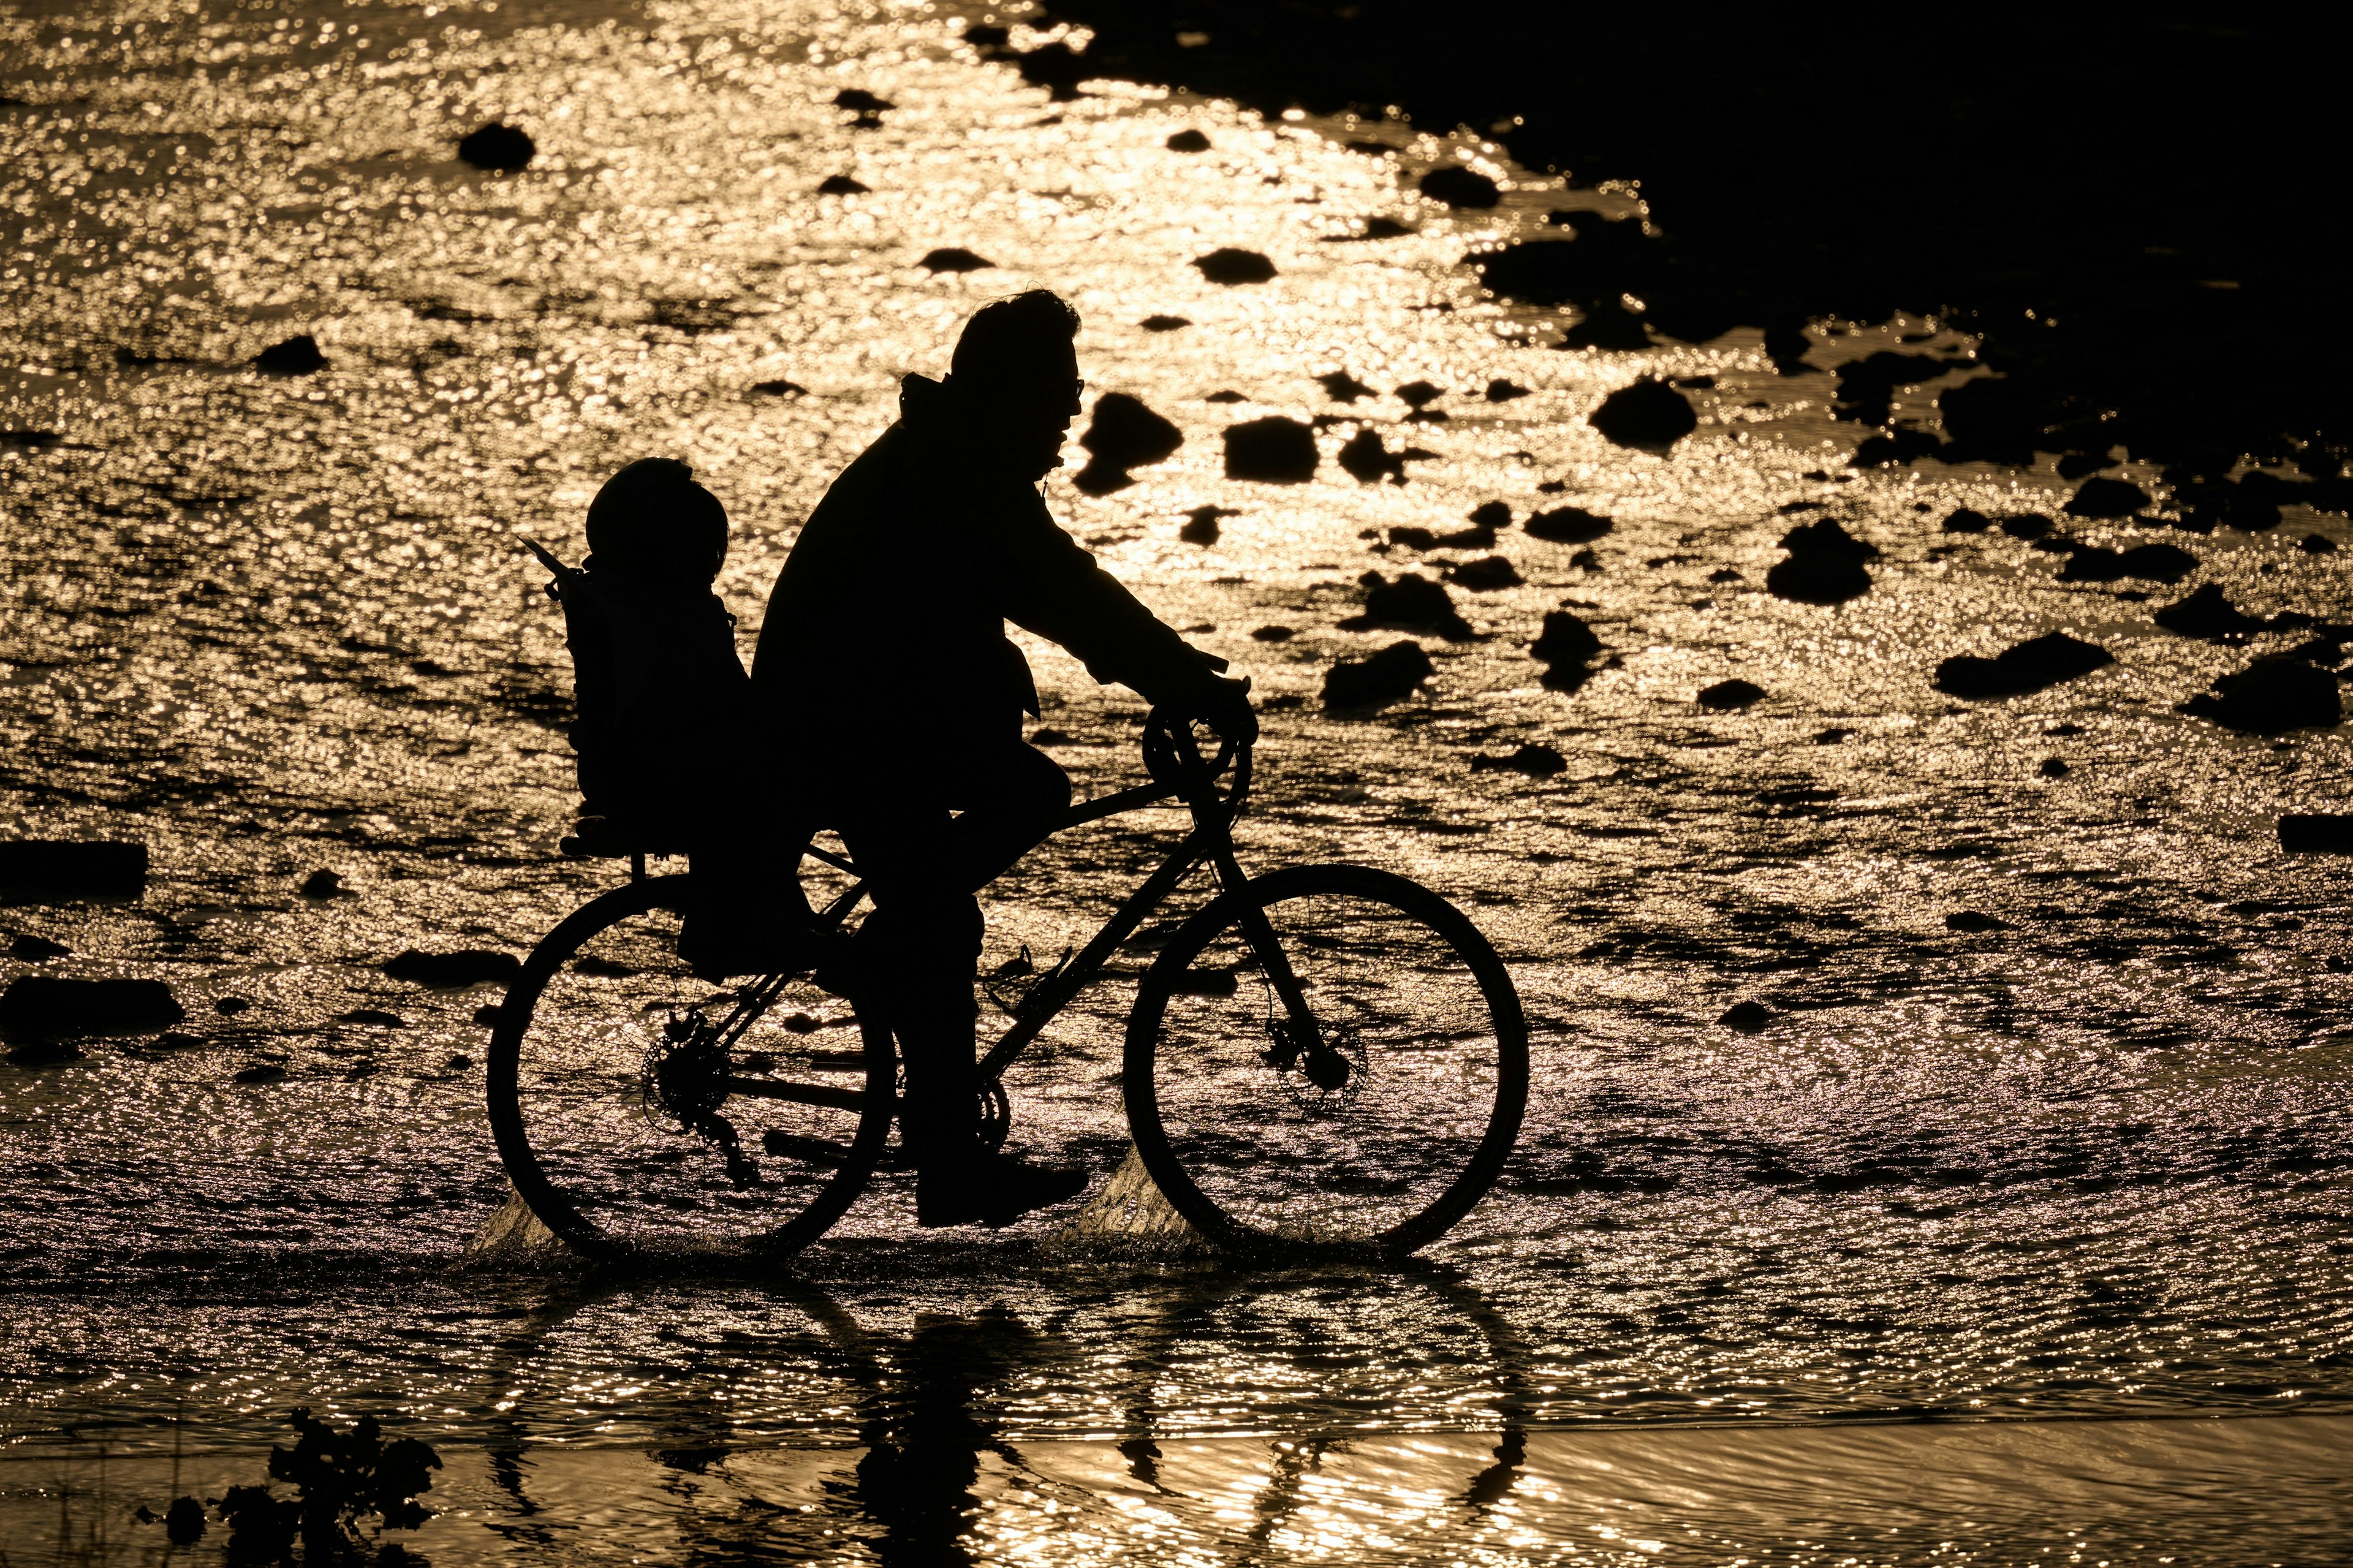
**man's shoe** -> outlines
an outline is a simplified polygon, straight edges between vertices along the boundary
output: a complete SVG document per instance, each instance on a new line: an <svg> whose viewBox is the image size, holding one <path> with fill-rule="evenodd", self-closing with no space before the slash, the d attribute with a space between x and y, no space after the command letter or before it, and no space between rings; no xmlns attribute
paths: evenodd
<svg viewBox="0 0 2353 1568"><path fill-rule="evenodd" d="M1089 1179L1082 1170L1029 1164L1016 1157L999 1153L956 1161L923 1171L918 1178L917 1217L919 1226L934 1228L976 1224L997 1229L1036 1210L1068 1201L1084 1190Z"/></svg>

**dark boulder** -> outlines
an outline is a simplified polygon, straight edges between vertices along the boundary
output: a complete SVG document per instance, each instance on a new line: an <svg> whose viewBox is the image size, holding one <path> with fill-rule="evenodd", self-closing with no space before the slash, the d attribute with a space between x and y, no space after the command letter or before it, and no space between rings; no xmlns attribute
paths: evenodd
<svg viewBox="0 0 2353 1568"><path fill-rule="evenodd" d="M1736 1004L1717 1018L1719 1026L1743 1034L1753 1035L1762 1032L1772 1021L1774 1015L1761 1004L1751 1000Z"/></svg>
<svg viewBox="0 0 2353 1568"><path fill-rule="evenodd" d="M1483 752L1474 755L1470 765L1472 773L1510 771L1538 778L1553 778L1566 770L1566 761L1555 748L1540 743L1524 744L1508 756L1492 756Z"/></svg>
<svg viewBox="0 0 2353 1568"><path fill-rule="evenodd" d="M2010 537L2021 540L2037 540L2050 534L2054 525L2053 521L2044 514L2031 512L2006 515L2000 522L2000 531Z"/></svg>
<svg viewBox="0 0 2353 1568"><path fill-rule="evenodd" d="M1957 508L1947 516L1942 526L1943 532L1957 534L1985 532L1992 527L1992 520L1985 514L1971 508Z"/></svg>
<svg viewBox="0 0 2353 1568"><path fill-rule="evenodd" d="M313 871L307 876L298 890L301 897L311 900L325 900L347 895L347 891L343 888L340 874L331 869L321 868Z"/></svg>
<svg viewBox="0 0 2353 1568"><path fill-rule="evenodd" d="M1358 430L1339 450L1335 458L1342 468L1361 482L1375 482L1386 475L1402 481L1404 473L1402 455L1390 452L1377 431L1366 426Z"/></svg>
<svg viewBox="0 0 2353 1568"><path fill-rule="evenodd" d="M1712 710L1733 711L1743 710L1764 699L1767 694L1760 686L1735 677L1701 689L1695 698L1700 706Z"/></svg>
<svg viewBox="0 0 2353 1568"><path fill-rule="evenodd" d="M1115 392L1104 394L1096 403L1090 426L1079 442L1092 459L1076 482L1088 494L1103 494L1130 483L1126 469L1164 461L1181 447L1184 436L1175 425L1130 395Z"/></svg>
<svg viewBox="0 0 2353 1568"><path fill-rule="evenodd" d="M1377 573L1367 573L1363 581L1366 590L1365 613L1340 623L1346 629L1393 628L1419 630L1440 634L1453 641L1471 637L1471 628L1455 609L1444 585L1409 572L1390 582Z"/></svg>
<svg viewBox="0 0 2353 1568"><path fill-rule="evenodd" d="M2129 516L2150 505L2151 497L2140 486L2123 479L2102 477L2086 479L2063 509L2070 515L2092 519L2105 519Z"/></svg>
<svg viewBox="0 0 2353 1568"><path fill-rule="evenodd" d="M1509 559L1499 555L1490 555L1461 563L1448 570L1445 575L1447 581L1473 591L1494 591L1517 585L1525 581Z"/></svg>
<svg viewBox="0 0 2353 1568"><path fill-rule="evenodd" d="M966 248L951 247L934 248L924 255L916 264L934 273L965 273L976 270L993 268L996 264Z"/></svg>
<svg viewBox="0 0 2353 1568"><path fill-rule="evenodd" d="M1625 447L1656 450L1667 448L1696 428L1697 419L1686 397L1654 377L1646 375L1609 395L1588 418L1594 429L1611 442Z"/></svg>
<svg viewBox="0 0 2353 1568"><path fill-rule="evenodd" d="M1504 378L1496 378L1490 381L1484 391L1484 398L1491 403L1503 403L1529 395L1532 390Z"/></svg>
<svg viewBox="0 0 2353 1568"><path fill-rule="evenodd" d="M1613 520L1577 507L1568 506L1534 513L1525 521L1525 530L1532 537L1552 542L1588 543L1610 531L1614 525Z"/></svg>
<svg viewBox="0 0 2353 1568"><path fill-rule="evenodd" d="M2036 692L2114 663L2113 656L2098 646L2056 632L2019 644L1992 658L1967 656L1950 658L1939 663L1935 681L1937 690L1966 699L2000 698Z"/></svg>
<svg viewBox="0 0 2353 1568"><path fill-rule="evenodd" d="M1835 520L1824 518L1791 528L1778 540L1779 548L1793 554L1822 554L1859 563L1875 560L1881 553L1875 545L1852 536Z"/></svg>
<svg viewBox="0 0 2353 1568"><path fill-rule="evenodd" d="M1893 389L1900 385L1911 385L1938 376L1952 367L1944 361L1929 354L1882 350L1838 367L1834 417L1876 426L1885 425L1891 416Z"/></svg>
<svg viewBox="0 0 2353 1568"><path fill-rule="evenodd" d="M0 997L0 1034L14 1037L46 1039L80 1036L110 1036L156 1033L183 1022L186 1015L166 984L156 980L71 980L42 975L24 975L14 981Z"/></svg>
<svg viewBox="0 0 2353 1568"><path fill-rule="evenodd" d="M1208 137L1198 129L1189 128L1174 132L1166 140L1165 146L1170 151L1189 153L1209 151L1212 145Z"/></svg>
<svg viewBox="0 0 2353 1568"><path fill-rule="evenodd" d="M1322 694L1328 709L1369 710L1391 704L1410 696L1434 672L1430 661L1418 643L1403 639L1362 660L1342 660L1327 671Z"/></svg>
<svg viewBox="0 0 2353 1568"><path fill-rule="evenodd" d="M1418 412L1444 395L1446 390L1426 380L1417 380L1394 388L1394 395L1414 410Z"/></svg>
<svg viewBox="0 0 2353 1568"><path fill-rule="evenodd" d="M2335 727L2342 719L2337 679L2331 672L2296 657L2274 657L2259 659L2242 671L2219 679L2212 690L2181 704L2180 710L2243 733L2277 734L2293 729Z"/></svg>
<svg viewBox="0 0 2353 1568"><path fill-rule="evenodd" d="M520 962L513 954L490 950L463 950L432 954L413 949L403 952L383 966L390 978L422 984L434 989L462 989L480 984L502 984L511 981L520 971Z"/></svg>
<svg viewBox="0 0 2353 1568"><path fill-rule="evenodd" d="M1767 326L1764 335L1764 350L1778 374L1787 376L1817 372L1818 368L1806 363L1805 356L1812 345L1802 321L1783 321Z"/></svg>
<svg viewBox="0 0 2353 1568"><path fill-rule="evenodd" d="M2072 770L2070 764L2062 758L2053 757L2044 759L2039 765L2038 772L2040 776L2046 779L2056 780L2068 776Z"/></svg>
<svg viewBox="0 0 2353 1568"><path fill-rule="evenodd" d="M70 950L63 945L34 933L19 933L15 935L8 947L8 956L17 961L28 963L42 963L70 956Z"/></svg>
<svg viewBox="0 0 2353 1568"><path fill-rule="evenodd" d="M234 1017L249 1011L253 1005L249 999L236 995L225 995L216 999L214 1005L216 1012L223 1016Z"/></svg>
<svg viewBox="0 0 2353 1568"><path fill-rule="evenodd" d="M1567 350L1598 349L1614 351L1641 351L1653 346L1642 319L1614 300L1601 300L1583 307L1579 320L1567 329L1556 346Z"/></svg>
<svg viewBox="0 0 2353 1568"><path fill-rule="evenodd" d="M1419 179L1419 187L1423 194L1453 208L1477 210L1490 209L1498 205L1501 198L1500 187L1493 180L1471 169L1459 165L1449 165L1430 171Z"/></svg>
<svg viewBox="0 0 2353 1568"><path fill-rule="evenodd" d="M457 144L458 158L472 166L488 172L514 173L526 168L536 155L535 142L523 131L497 121L482 125L461 139Z"/></svg>
<svg viewBox="0 0 2353 1568"><path fill-rule="evenodd" d="M2010 929L2010 923L1982 911L1965 910L1948 915L1944 922L1948 931L1960 933L1981 934Z"/></svg>
<svg viewBox="0 0 2353 1568"><path fill-rule="evenodd" d="M1386 535L1387 541L1391 546L1426 552L1438 548L1438 537L1430 529L1417 525L1398 525L1388 529Z"/></svg>
<svg viewBox="0 0 2353 1568"><path fill-rule="evenodd" d="M39 840L0 841L0 898L11 901L32 902L70 899L136 898L143 894L149 855L144 844Z"/></svg>
<svg viewBox="0 0 2353 1568"><path fill-rule="evenodd" d="M1282 416L1269 416L1231 426L1224 432L1225 470L1227 478L1280 483L1305 482L1313 478L1320 459L1312 428L1303 422Z"/></svg>
<svg viewBox="0 0 2353 1568"><path fill-rule="evenodd" d="M312 335L305 333L284 341L262 351L252 362L256 369L267 374L284 376L300 376L313 374L324 368L328 363Z"/></svg>
<svg viewBox="0 0 2353 1568"><path fill-rule="evenodd" d="M1145 319L1140 324L1145 331L1156 333L1180 330L1192 324L1189 319L1169 314L1155 314Z"/></svg>
<svg viewBox="0 0 2353 1568"><path fill-rule="evenodd" d="M2083 452L2065 455L2058 462L2057 470L2061 478L2073 481L2116 466L2116 460L2103 453Z"/></svg>
<svg viewBox="0 0 2353 1568"><path fill-rule="evenodd" d="M1894 465L1909 465L1922 458L1940 455L1944 446L1935 436L1918 430L1900 429L1890 435L1874 435L1862 441L1849 462L1850 467L1862 469Z"/></svg>
<svg viewBox="0 0 2353 1568"><path fill-rule="evenodd" d="M775 378L753 384L748 391L757 395L789 397L807 395L807 388L787 378Z"/></svg>
<svg viewBox="0 0 2353 1568"><path fill-rule="evenodd" d="M2339 548L2336 542L2326 535L2312 533L2305 537L2299 543L2299 549L2306 554L2321 554L2337 552Z"/></svg>
<svg viewBox="0 0 2353 1568"><path fill-rule="evenodd" d="M1602 644L1590 627L1573 613L1564 609L1546 613L1539 635L1530 646L1531 654L1540 661L1554 665L1582 665L1601 655Z"/></svg>
<svg viewBox="0 0 2353 1568"><path fill-rule="evenodd" d="M1192 263L1209 282L1231 286L1262 283L1276 276L1276 269L1271 260L1261 253L1236 247L1221 247L1195 259Z"/></svg>
<svg viewBox="0 0 2353 1568"><path fill-rule="evenodd" d="M1334 371L1314 378L1332 400L1346 404L1375 395L1373 389L1345 371Z"/></svg>
<svg viewBox="0 0 2353 1568"><path fill-rule="evenodd" d="M1788 557L1767 571L1767 588L1777 596L1794 602L1828 605L1844 603L1869 591L1873 582L1867 571L1859 564L1836 557L1811 554Z"/></svg>
<svg viewBox="0 0 2353 1568"><path fill-rule="evenodd" d="M1480 271L1484 287L1496 294L1537 305L1582 304L1640 289L1647 272L1638 251L1581 237L1577 240L1532 240L1517 242L1465 258ZM1638 237L1641 226L1629 220Z"/></svg>
<svg viewBox="0 0 2353 1568"><path fill-rule="evenodd" d="M817 194L823 195L846 195L868 193L871 188L851 176L839 174L826 177L816 188Z"/></svg>
<svg viewBox="0 0 2353 1568"><path fill-rule="evenodd" d="M2276 826L2281 849L2292 853L2316 853L2353 855L2353 816L2316 814L2293 814L2281 816Z"/></svg>
<svg viewBox="0 0 2353 1568"><path fill-rule="evenodd" d="M1499 500L1492 500L1477 505L1467 515L1467 519L1472 525L1492 531L1510 525L1511 510L1508 504Z"/></svg>
<svg viewBox="0 0 2353 1568"><path fill-rule="evenodd" d="M1178 537L1182 542L1204 546L1215 544L1220 536L1219 519L1239 514L1233 510L1209 504L1195 508L1187 513L1187 520L1179 531Z"/></svg>
<svg viewBox="0 0 2353 1568"><path fill-rule="evenodd" d="M832 100L835 107L863 116L874 116L896 107L894 103L863 89L854 87L839 89Z"/></svg>

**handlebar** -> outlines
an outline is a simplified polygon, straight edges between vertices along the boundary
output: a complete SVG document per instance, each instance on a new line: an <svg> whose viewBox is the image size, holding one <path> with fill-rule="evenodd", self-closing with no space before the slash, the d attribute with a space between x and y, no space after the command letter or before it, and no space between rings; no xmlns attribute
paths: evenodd
<svg viewBox="0 0 2353 1568"><path fill-rule="evenodd" d="M1148 716L1142 744L1145 767L1156 782L1173 788L1195 809L1223 807L1229 821L1239 813L1248 792L1251 770L1252 747L1219 734L1215 754L1203 758L1193 719L1165 709L1156 709ZM1231 769L1231 778L1221 792L1217 782Z"/></svg>

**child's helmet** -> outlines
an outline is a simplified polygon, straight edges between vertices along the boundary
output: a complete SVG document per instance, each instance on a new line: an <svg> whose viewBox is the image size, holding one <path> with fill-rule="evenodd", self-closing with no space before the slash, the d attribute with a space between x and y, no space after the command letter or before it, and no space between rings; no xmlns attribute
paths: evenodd
<svg viewBox="0 0 2353 1568"><path fill-rule="evenodd" d="M655 457L628 463L606 482L589 505L586 536L597 567L670 580L712 581L725 562L729 530L723 508L715 496L694 480L689 464Z"/></svg>

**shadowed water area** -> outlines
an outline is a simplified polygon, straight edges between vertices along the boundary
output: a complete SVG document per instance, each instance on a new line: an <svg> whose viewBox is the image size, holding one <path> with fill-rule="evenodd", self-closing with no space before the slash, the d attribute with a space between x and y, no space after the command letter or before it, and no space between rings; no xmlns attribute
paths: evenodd
<svg viewBox="0 0 2353 1568"><path fill-rule="evenodd" d="M970 1461L975 1558L1415 1561L1444 1545L1468 1561L1931 1560L1946 1541L1993 1561L2095 1544L2081 1561L2306 1561L2349 1530L2342 1422L2137 1424L2144 1417L2353 1415L2345 863L2280 849L2280 815L2337 809L2353 759L2335 727L2245 735L2178 707L2267 652L2331 668L2345 647L2346 524L2284 460L2172 482L2121 446L2099 472L1981 458L1850 467L1873 429L1941 431L1940 394L1987 379L1979 338L1934 316L1812 323L1797 350L1747 325L1699 343L1558 346L1602 311L1495 293L1470 255L1643 215L1640 189L1524 169L1498 145L1398 119L1271 113L1109 78L1057 97L953 8L808 5L0 5L0 837L143 840L153 862L143 898L0 908L0 983L30 973L168 981L188 1020L52 1066L0 1064L0 1531L51 1521L103 1444L126 1498L162 1506L174 1434L210 1478L251 1480L289 1406L377 1415L451 1459L433 1561L596 1560L600 1541L668 1553L913 1557L955 1534L965 1481L909 1501L859 1459L889 1447ZM980 301L1035 284L1075 304L1089 395L1126 394L1176 426L1173 454L1081 479L1086 416L1046 495L1064 525L1166 618L1252 678L1265 717L1243 862L1364 861L1422 879L1468 910L1510 963L1534 1028L1535 1084L1521 1148L1493 1193L1413 1269L1260 1275L1195 1262L1140 1268L1050 1245L1050 1217L996 1235L916 1233L910 1178L889 1173L783 1281L553 1281L453 1268L506 1186L482 1114L483 988L437 992L384 973L403 949L524 951L623 869L557 855L573 805L568 658L524 534L576 559L587 499L628 458L680 456L728 506L735 543L719 584L745 652L797 526ZM1111 1172L1125 1145L1116 1073L1136 953L1009 1075L1016 1144ZM1029 857L994 892L986 964L1085 940L1182 821L1145 815L1080 828ZM1032 734L1093 795L1137 781L1141 705L1026 637L1046 708ZM1969 700L1937 689L1937 667L2063 630L2114 661L2036 693ZM1873 549L1865 592L1827 605L1767 591L1792 528L1825 520ZM2099 1418L1978 1451L1981 1489L1906 1493L1954 1427L1822 1427L1992 1417ZM1641 376L1672 384L1697 423L1662 448L1608 440L1590 416ZM1325 672L1409 637L1434 670L1385 707L1327 709ZM1226 431L1267 417L1312 426L1312 478L1229 478ZM1368 573L1447 580L1456 622L1366 625ZM2219 641L2165 630L2153 613L2210 584L2269 626ZM526 129L537 155L506 174L459 162L457 138L493 120ZM1417 183L1460 165L1493 182L1493 205L1448 205ZM1600 647L1548 665L1529 646L1567 608ZM2102 556L2159 543L2189 552L2151 576L2102 575ZM2280 509L2269 528L2208 519L2221 484ZM2146 505L2068 509L2090 477L2139 485ZM255 356L304 333L324 364L273 374ZM1008 49L1088 41L1013 23ZM1876 385L1887 419L1840 417ZM1270 268L1194 264L1232 247Z"/></svg>

